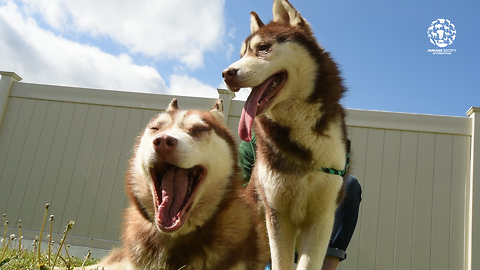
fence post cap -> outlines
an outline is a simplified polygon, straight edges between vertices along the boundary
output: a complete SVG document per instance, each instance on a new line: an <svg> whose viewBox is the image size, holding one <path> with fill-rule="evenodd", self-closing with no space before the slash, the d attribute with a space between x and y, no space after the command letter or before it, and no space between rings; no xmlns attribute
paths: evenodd
<svg viewBox="0 0 480 270"><path fill-rule="evenodd" d="M470 116L474 113L480 112L480 107L472 107L466 112L467 116Z"/></svg>
<svg viewBox="0 0 480 270"><path fill-rule="evenodd" d="M20 81L22 80L22 78L14 72L4 71L0 71L0 74L2 77L5 76L13 77L15 80Z"/></svg>

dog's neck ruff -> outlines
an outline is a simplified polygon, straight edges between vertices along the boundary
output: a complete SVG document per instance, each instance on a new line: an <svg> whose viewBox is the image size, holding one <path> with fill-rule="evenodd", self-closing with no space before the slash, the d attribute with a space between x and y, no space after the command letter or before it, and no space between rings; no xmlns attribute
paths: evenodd
<svg viewBox="0 0 480 270"><path fill-rule="evenodd" d="M339 170L329 167L330 168L322 167L320 168L316 168L317 171L321 171L329 174L338 175L342 177L345 176L347 170L349 166L350 160L350 142L348 139L347 144L347 155L345 168L343 170Z"/></svg>

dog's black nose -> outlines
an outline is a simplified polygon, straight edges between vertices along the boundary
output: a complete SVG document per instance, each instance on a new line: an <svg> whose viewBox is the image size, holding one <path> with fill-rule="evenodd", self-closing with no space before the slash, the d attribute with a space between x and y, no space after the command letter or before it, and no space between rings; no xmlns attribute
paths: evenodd
<svg viewBox="0 0 480 270"><path fill-rule="evenodd" d="M157 137L153 140L153 144L155 151L161 153L165 153L171 151L177 147L178 143L177 139L169 135L162 135Z"/></svg>
<svg viewBox="0 0 480 270"><path fill-rule="evenodd" d="M224 70L223 69L222 76L222 77L226 79L232 77L236 76L238 72L238 69L234 68L228 68Z"/></svg>

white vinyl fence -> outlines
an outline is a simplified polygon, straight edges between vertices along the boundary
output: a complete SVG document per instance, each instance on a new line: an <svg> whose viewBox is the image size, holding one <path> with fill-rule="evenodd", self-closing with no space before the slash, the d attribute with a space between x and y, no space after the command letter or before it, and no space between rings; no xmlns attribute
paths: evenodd
<svg viewBox="0 0 480 270"><path fill-rule="evenodd" d="M10 222L9 229L14 231L18 220L22 220L23 234L31 238L39 234L46 204L50 204L49 214L55 215L54 234L58 239L68 221L75 221L74 228L67 239L73 244L102 248L117 246L122 212L127 203L124 190L123 175L136 137L151 117L167 107L173 96L22 83L19 76L11 72L0 72L0 202L0 214L4 212ZM348 259L340 264L339 269L396 269L400 270L417 269L480 269L480 167L475 165L480 162L480 131L479 108L472 107L467 113L469 117L452 117L357 110L348 110L347 120L349 136L352 141L352 172L359 180L363 190L363 198L357 227L347 253ZM219 90L219 97L224 100L226 123L235 135L243 102L232 99L229 90ZM208 109L215 103L214 99L178 96L179 106L185 109L193 108Z"/></svg>

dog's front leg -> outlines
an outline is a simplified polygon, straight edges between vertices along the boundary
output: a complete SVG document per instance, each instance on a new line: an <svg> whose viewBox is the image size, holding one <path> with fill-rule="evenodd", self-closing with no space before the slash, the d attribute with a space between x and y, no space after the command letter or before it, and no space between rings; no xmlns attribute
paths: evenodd
<svg viewBox="0 0 480 270"><path fill-rule="evenodd" d="M311 220L302 226L298 241L298 246L299 260L297 266L297 270L317 270L321 269L328 246L329 240L331 235L334 222L336 205L332 199L331 205L327 206L325 210L318 214L316 219Z"/></svg>
<svg viewBox="0 0 480 270"><path fill-rule="evenodd" d="M297 231L295 226L291 222L290 218L287 215L277 212L270 207L269 211L266 211L266 220L271 253L272 261L272 270L289 270L293 269L295 246L295 240Z"/></svg>

